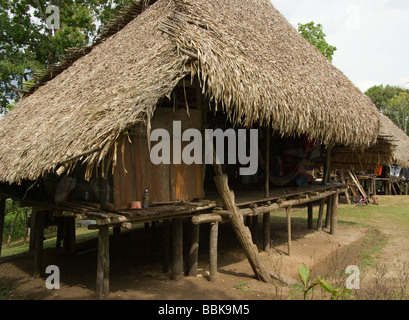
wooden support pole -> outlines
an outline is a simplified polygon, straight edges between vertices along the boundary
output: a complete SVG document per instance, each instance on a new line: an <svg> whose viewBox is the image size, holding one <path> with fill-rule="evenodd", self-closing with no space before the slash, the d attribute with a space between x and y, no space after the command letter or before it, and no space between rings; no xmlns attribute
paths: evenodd
<svg viewBox="0 0 409 320"><path fill-rule="evenodd" d="M291 249L292 245L291 236L291 206L290 206L286 208L286 213L287 225L288 243L288 255L291 256Z"/></svg>
<svg viewBox="0 0 409 320"><path fill-rule="evenodd" d="M175 219L171 221L172 227L172 280L181 280L183 277L183 223L182 219Z"/></svg>
<svg viewBox="0 0 409 320"><path fill-rule="evenodd" d="M97 268L96 291L97 298L101 300L109 295L109 226L103 226L99 228L98 237L98 245Z"/></svg>
<svg viewBox="0 0 409 320"><path fill-rule="evenodd" d="M337 228L337 224L338 208L338 204L339 194L337 193L332 196L332 205L331 218L330 233L331 235L335 235Z"/></svg>
<svg viewBox="0 0 409 320"><path fill-rule="evenodd" d="M228 176L222 173L221 165L213 164L215 173L214 179L216 187L225 207L231 214L231 224L238 240L243 249L257 279L266 282L272 282L272 278L261 263L257 247L253 244L250 231L244 224L243 217L240 213L235 203L234 193L230 189L228 185Z"/></svg>
<svg viewBox="0 0 409 320"><path fill-rule="evenodd" d="M5 214L6 208L6 200L4 197L0 197L0 258L1 256L1 252L4 229Z"/></svg>
<svg viewBox="0 0 409 320"><path fill-rule="evenodd" d="M258 215L254 215L256 216L252 216L251 225L251 231L253 243L257 246L258 244Z"/></svg>
<svg viewBox="0 0 409 320"><path fill-rule="evenodd" d="M325 155L325 168L323 180L324 184L326 184L329 182L331 170L331 154L332 148L331 146L327 146L326 152Z"/></svg>
<svg viewBox="0 0 409 320"><path fill-rule="evenodd" d="M191 224L191 243L189 252L188 269L188 276L197 277L198 260L199 242L199 231L200 225L198 224Z"/></svg>
<svg viewBox="0 0 409 320"><path fill-rule="evenodd" d="M265 165L265 178L266 176L265 183L265 197L268 198L269 196L269 182L270 170L269 172L270 166L270 135L271 137L270 127L267 127L266 130L266 153L265 158L266 156Z"/></svg>
<svg viewBox="0 0 409 320"><path fill-rule="evenodd" d="M270 249L270 242L271 238L270 231L270 212L263 214L263 250L268 252Z"/></svg>
<svg viewBox="0 0 409 320"><path fill-rule="evenodd" d="M76 249L76 243L75 222L75 218L69 217L64 217L64 235L63 246L65 250L74 253Z"/></svg>
<svg viewBox="0 0 409 320"><path fill-rule="evenodd" d="M330 222L332 209L332 202L333 196L329 196L327 199L326 214L325 224L325 228L328 228L330 226Z"/></svg>
<svg viewBox="0 0 409 320"><path fill-rule="evenodd" d="M209 253L210 259L210 281L214 282L216 280L217 270L217 257L218 231L218 225L220 225L216 222L212 223L211 222L210 237Z"/></svg>
<svg viewBox="0 0 409 320"><path fill-rule="evenodd" d="M308 204L308 230L314 229L313 228L313 206L310 202L310 204Z"/></svg>
<svg viewBox="0 0 409 320"><path fill-rule="evenodd" d="M324 198L320 200L319 211L317 223L317 231L322 231L322 224L323 214L325 202L325 198Z"/></svg>
<svg viewBox="0 0 409 320"><path fill-rule="evenodd" d="M44 212L33 209L35 220L35 224L33 232L34 234L34 278L38 278L42 276L43 272L43 248L44 226Z"/></svg>
<svg viewBox="0 0 409 320"><path fill-rule="evenodd" d="M161 248L162 252L161 256L162 264L162 272L165 273L169 272L170 252L170 221L165 219L162 223L162 243Z"/></svg>
<svg viewBox="0 0 409 320"><path fill-rule="evenodd" d="M61 248L61 245L64 238L64 222L65 218L61 216L62 217L56 217L57 231L56 244L56 248Z"/></svg>

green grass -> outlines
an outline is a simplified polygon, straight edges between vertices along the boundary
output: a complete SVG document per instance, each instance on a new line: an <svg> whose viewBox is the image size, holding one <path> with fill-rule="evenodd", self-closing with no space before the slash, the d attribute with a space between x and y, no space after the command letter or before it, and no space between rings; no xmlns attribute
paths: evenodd
<svg viewBox="0 0 409 320"><path fill-rule="evenodd" d="M29 243L24 244L24 239L19 239L21 240L14 241L10 243L10 247L3 246L1 252L1 257L4 257L21 254L28 252L29 248ZM89 230L86 228L76 228L76 241L79 242L91 239L97 237L98 231L96 230ZM55 248L56 244L56 232L45 235L45 239L43 243L44 248Z"/></svg>

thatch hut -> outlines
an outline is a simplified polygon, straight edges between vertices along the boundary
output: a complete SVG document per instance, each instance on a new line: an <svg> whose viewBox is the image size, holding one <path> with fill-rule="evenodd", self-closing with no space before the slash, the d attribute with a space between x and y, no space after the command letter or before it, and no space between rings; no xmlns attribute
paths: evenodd
<svg viewBox="0 0 409 320"><path fill-rule="evenodd" d="M100 231L97 290L99 298L107 292L107 227L129 227L130 223L172 220L175 224L173 239L177 252L180 227L178 218L196 218L195 222L232 220L239 231L242 223L234 214L249 215L268 214L272 210L334 197L335 209L341 185L307 187L285 196L269 195L269 184L266 178L266 195L248 199L240 207L226 197L220 184L216 184L225 208L215 214L213 202L205 201L205 165L167 164L154 165L149 158L149 134L153 128L171 129L172 121L181 121L183 129L192 127L202 132L212 120L237 128L258 128L268 141L274 137L301 137L324 146L344 145L359 151L371 147L379 138L379 114L369 99L364 95L314 47L304 39L267 0L226 1L200 0L142 0L135 3L110 25L93 46L71 50L64 62L53 67L0 123L0 177L3 195L22 199L37 207L37 230L41 229L41 209L52 210L57 217L94 219ZM136 210L128 208L133 200L142 200L145 188L149 190L150 208ZM37 234L34 249L37 255L41 256L41 230ZM173 272L175 279L181 275L180 261L173 261ZM249 260L258 260L250 251L255 248L249 246ZM252 242L243 232L243 243ZM336 223L336 212L334 208L334 231ZM248 206L258 203L257 210ZM222 174L216 164L216 173Z"/></svg>

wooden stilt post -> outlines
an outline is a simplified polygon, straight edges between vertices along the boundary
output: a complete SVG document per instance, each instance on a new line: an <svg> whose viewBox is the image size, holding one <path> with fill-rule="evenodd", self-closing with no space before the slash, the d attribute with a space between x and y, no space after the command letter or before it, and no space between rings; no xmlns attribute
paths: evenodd
<svg viewBox="0 0 409 320"><path fill-rule="evenodd" d="M228 185L228 179L227 175L223 174L221 166L214 161L213 160L213 165L215 173L214 179L216 187L225 207L231 214L231 224L238 240L243 249L257 279L266 282L271 282L272 278L261 263L257 247L253 244L250 231L244 226L243 218L235 204L234 194L230 189Z"/></svg>
<svg viewBox="0 0 409 320"><path fill-rule="evenodd" d="M339 194L337 193L332 196L332 211L331 218L330 233L331 235L335 235L337 228L337 222L338 208L338 204Z"/></svg>
<svg viewBox="0 0 409 320"><path fill-rule="evenodd" d="M332 196L328 196L330 197L327 197L326 217L325 222L325 228L328 228L330 226L330 222L332 209L332 201L333 197Z"/></svg>
<svg viewBox="0 0 409 320"><path fill-rule="evenodd" d="M61 244L63 240L64 236L64 217L58 217L57 220L57 233L56 244L56 248L61 248Z"/></svg>
<svg viewBox="0 0 409 320"><path fill-rule="evenodd" d="M200 225L198 224L191 224L192 231L191 234L191 243L189 253L189 259L188 264L189 262L188 271L188 276L197 277L198 258L199 244L199 229Z"/></svg>
<svg viewBox="0 0 409 320"><path fill-rule="evenodd" d="M172 280L179 280L183 278L183 223L182 219L173 219L172 222Z"/></svg>
<svg viewBox="0 0 409 320"><path fill-rule="evenodd" d="M211 223L210 238L209 252L210 258L210 281L214 282L216 280L217 270L217 254L218 234L218 222L213 222L215 223Z"/></svg>
<svg viewBox="0 0 409 320"><path fill-rule="evenodd" d="M317 224L317 231L322 231L322 224L323 214L325 202L325 198L324 198L320 200L319 210Z"/></svg>
<svg viewBox="0 0 409 320"><path fill-rule="evenodd" d="M287 225L288 243L288 255L291 256L291 249L292 245L291 236L291 206L290 206L286 208L286 213Z"/></svg>
<svg viewBox="0 0 409 320"><path fill-rule="evenodd" d="M96 293L98 299L103 299L109 295L109 226L103 226L99 228L98 237L98 245L97 268Z"/></svg>
<svg viewBox="0 0 409 320"><path fill-rule="evenodd" d="M327 146L327 147L325 155L325 169L324 173L323 182L325 184L327 184L330 178L331 166L331 150L332 150L331 146ZM325 203L325 199L322 199L320 202L318 219L317 226L317 230L320 231L322 230L322 222L324 209Z"/></svg>
<svg viewBox="0 0 409 320"><path fill-rule="evenodd" d="M42 276L43 272L43 248L44 226L44 213L37 210L33 210L35 218L34 235L34 272L34 278L38 278Z"/></svg>
<svg viewBox="0 0 409 320"><path fill-rule="evenodd" d="M4 229L5 214L6 208L6 200L4 197L0 197L0 258L1 256L1 252Z"/></svg>
<svg viewBox="0 0 409 320"><path fill-rule="evenodd" d="M162 247L161 245L162 252L161 256L162 260L162 272L165 273L169 272L170 252L170 221L165 219L162 223Z"/></svg>
<svg viewBox="0 0 409 320"><path fill-rule="evenodd" d="M266 153L265 158L266 156L265 167L265 177L266 175L265 184L265 197L268 198L269 196L269 178L270 172L269 174L270 164L270 135L271 135L270 131L270 127L267 127L266 130Z"/></svg>
<svg viewBox="0 0 409 320"><path fill-rule="evenodd" d="M309 230L313 229L313 206L310 202L310 204L308 204L308 228Z"/></svg>
<svg viewBox="0 0 409 320"><path fill-rule="evenodd" d="M266 213L264 214L263 215L263 249L268 252L270 249L270 242L271 238L270 231L270 213Z"/></svg>
<svg viewBox="0 0 409 320"><path fill-rule="evenodd" d="M252 215L251 230L253 243L257 246L258 244L258 215L254 215L253 217Z"/></svg>

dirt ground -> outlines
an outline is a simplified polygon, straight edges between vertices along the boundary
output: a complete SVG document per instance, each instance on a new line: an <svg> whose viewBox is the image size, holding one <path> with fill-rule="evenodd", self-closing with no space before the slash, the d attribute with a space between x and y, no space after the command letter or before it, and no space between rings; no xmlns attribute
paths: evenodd
<svg viewBox="0 0 409 320"><path fill-rule="evenodd" d="M107 299L118 300L257 300L298 299L302 297L294 293L292 287L274 280L271 285L256 280L250 265L238 244L230 224L219 225L218 266L217 281L209 282L208 226L202 224L200 233L198 277L186 277L179 281L172 281L169 273L163 273L159 254L160 228L146 230L144 228L121 234L121 257L111 249L110 278L110 294ZM292 256L287 256L287 235L285 217L272 221L271 230L271 250L260 254L264 266L274 274L279 274L287 283L298 282L298 265L304 263L317 274L326 274L336 268L343 268L358 261L358 248L354 250L354 245L360 242L369 231L365 228L340 224L336 236L331 236L326 228L320 232L308 230L305 222L292 222ZM0 264L0 298L15 300L95 300L96 266L96 240L77 244L76 253L68 253L61 249L45 249L44 254L44 266L55 265L60 268L60 290L48 290L45 285L46 275L38 279L32 278L33 260L27 256L11 259L4 259Z"/></svg>

